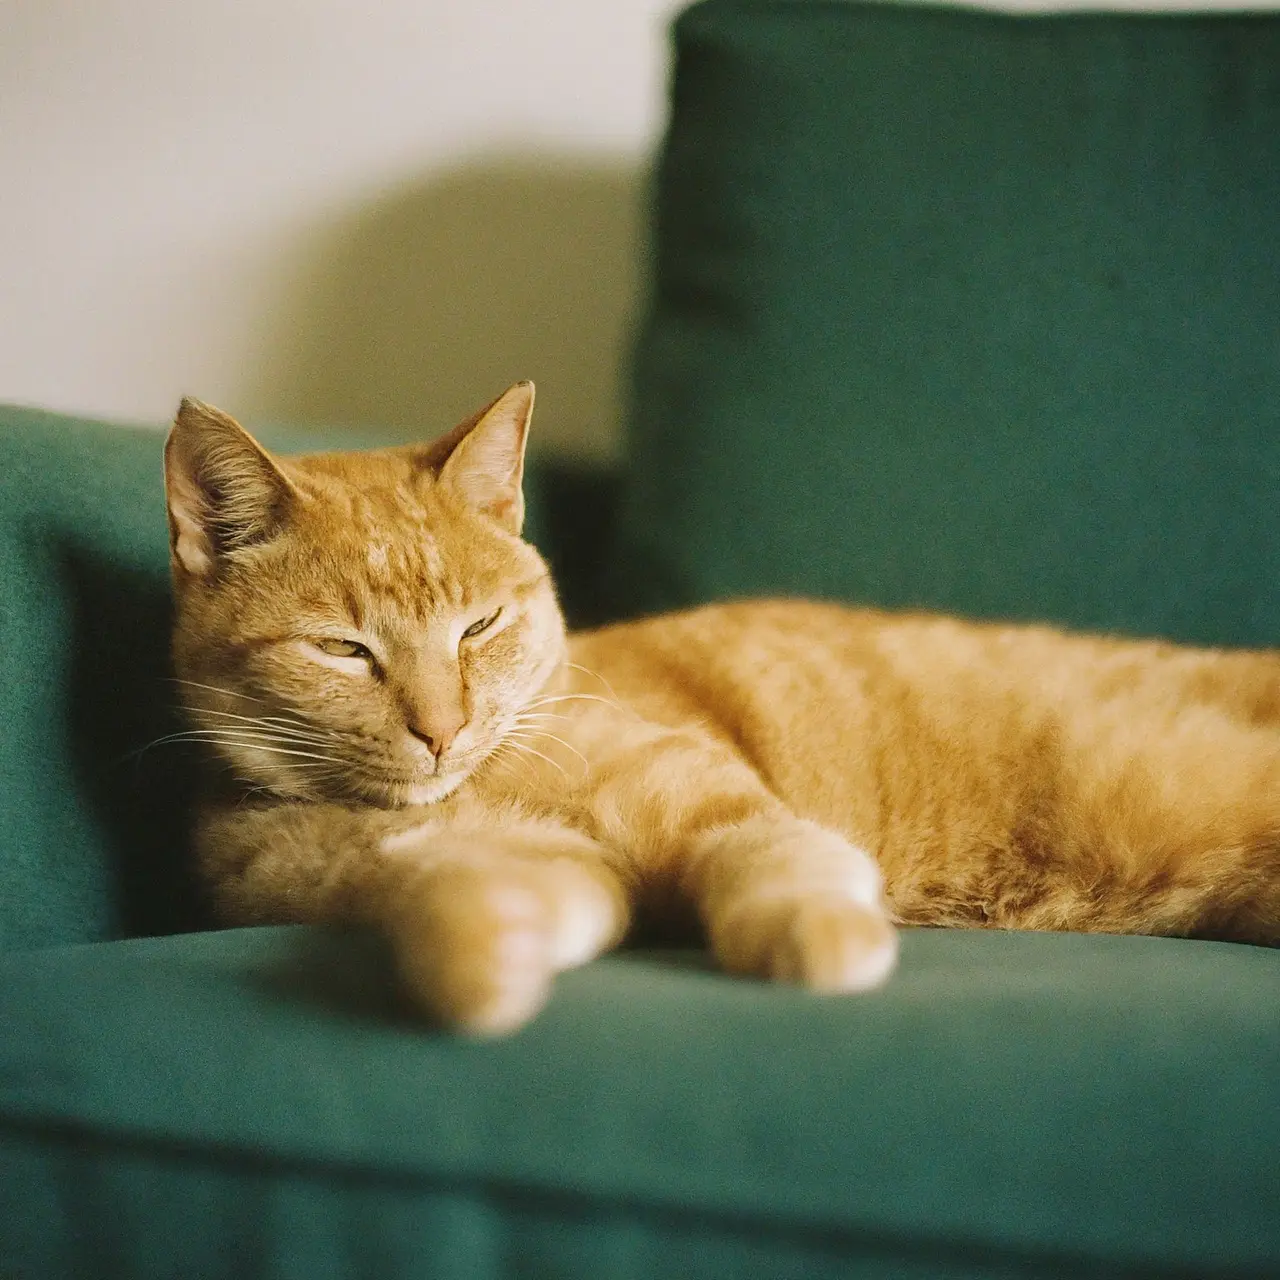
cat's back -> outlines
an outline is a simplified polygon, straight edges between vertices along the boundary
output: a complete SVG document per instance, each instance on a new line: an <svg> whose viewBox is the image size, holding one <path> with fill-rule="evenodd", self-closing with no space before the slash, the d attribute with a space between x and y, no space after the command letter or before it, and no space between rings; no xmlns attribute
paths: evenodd
<svg viewBox="0 0 1280 1280"><path fill-rule="evenodd" d="M748 760L777 794L802 813L869 839L890 810L915 815L938 807L967 812L980 798L1013 797L1075 789L1095 767L1116 774L1159 744L1165 771L1230 751L1235 738L1280 724L1280 658L1273 652L1203 650L1154 641L1066 633L1051 627L975 622L930 614L889 612L806 601L775 600L719 604L578 634L572 640L573 660L594 674L579 687L616 698L646 718L674 725L696 723Z"/></svg>
<svg viewBox="0 0 1280 1280"><path fill-rule="evenodd" d="M707 720L740 742L759 721L785 726L790 747L797 745L794 731L813 732L820 720L845 720L849 710L870 699L880 705L882 720L916 702L928 718L967 723L989 710L1022 706L1036 718L1051 710L1089 714L1111 704L1169 714L1192 705L1215 705L1252 722L1276 718L1280 651L1204 649L1153 640L1068 632L1049 625L976 621L921 612L887 611L805 600L756 600L716 604L575 634L571 642L574 661L606 678L620 698L647 716L664 721Z"/></svg>
<svg viewBox="0 0 1280 1280"><path fill-rule="evenodd" d="M794 749L797 734L809 734L823 721L846 721L850 710L871 698L887 701L911 689L937 703L960 697L976 682L988 699L1017 685L1039 685L1046 692L1106 659L1131 664L1167 646L1068 635L1047 627L990 624L919 612L893 612L814 601L780 599L721 603L574 634L571 645L574 661L608 681L617 696L647 717L667 722L701 721L741 743L759 730L779 725Z"/></svg>
<svg viewBox="0 0 1280 1280"><path fill-rule="evenodd" d="M573 660L601 677L619 699L649 718L676 724L694 719L738 741L747 723L766 709L771 718L813 697L857 699L868 662L873 662L881 637L894 615L806 600L755 600L715 604L574 634L571 641Z"/></svg>

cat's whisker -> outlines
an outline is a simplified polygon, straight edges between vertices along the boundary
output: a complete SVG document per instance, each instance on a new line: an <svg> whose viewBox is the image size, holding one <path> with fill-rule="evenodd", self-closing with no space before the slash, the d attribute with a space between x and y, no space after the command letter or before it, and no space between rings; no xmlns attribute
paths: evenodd
<svg viewBox="0 0 1280 1280"><path fill-rule="evenodd" d="M534 743L548 739L552 739L566 746L562 739L556 738L543 729L516 726L511 728L507 731L506 737L514 741L525 743Z"/></svg>
<svg viewBox="0 0 1280 1280"><path fill-rule="evenodd" d="M248 734L256 731L227 726L215 729L207 728L189 728L159 737L126 754L123 759L139 758L154 747L175 743L202 741L213 735L225 733ZM275 741L289 741L285 736L263 731L256 735L268 740ZM319 743L307 745L325 745Z"/></svg>
<svg viewBox="0 0 1280 1280"><path fill-rule="evenodd" d="M237 721L278 733L281 738L307 738L319 746L342 741L339 735L314 725L303 717L297 714L245 716L219 709L202 707L183 707L186 713L193 716L214 716ZM265 700L253 695L223 687L177 677L169 677L172 682L221 694L265 704Z"/></svg>
<svg viewBox="0 0 1280 1280"><path fill-rule="evenodd" d="M521 709L514 713L516 718L539 718L569 720L573 718L566 713L562 712Z"/></svg>
<svg viewBox="0 0 1280 1280"><path fill-rule="evenodd" d="M272 722L300 728L315 728L306 718L294 712L274 715L260 714L245 716L219 709L200 706L183 707L189 714L207 714L247 720ZM199 684L196 682L184 681L197 687L237 697L242 697L266 704L264 700L244 694L210 685Z"/></svg>
<svg viewBox="0 0 1280 1280"><path fill-rule="evenodd" d="M124 755L122 760L139 759L152 749L163 745L202 740L192 737L193 730L185 730L155 739Z"/></svg>
<svg viewBox="0 0 1280 1280"><path fill-rule="evenodd" d="M618 701L618 697L615 691L606 678L599 673L581 664L569 661L565 661L563 665L567 668L579 671L599 681L616 705Z"/></svg>
<svg viewBox="0 0 1280 1280"><path fill-rule="evenodd" d="M253 742L232 742L219 745L251 747L270 752L275 754L319 761L341 768L346 767L346 762L336 757L324 755L287 748L265 743Z"/></svg>
<svg viewBox="0 0 1280 1280"><path fill-rule="evenodd" d="M508 721L508 729L520 729L532 733L544 735L553 738L559 738L553 729L561 726L552 726L540 721L536 721L521 716Z"/></svg>
<svg viewBox="0 0 1280 1280"><path fill-rule="evenodd" d="M323 736L318 733L304 733L280 727L276 724L227 724L216 722L209 724L193 724L192 731L235 733L259 733L266 737L275 737L280 740L315 742L317 746L334 741L333 737Z"/></svg>
<svg viewBox="0 0 1280 1280"><path fill-rule="evenodd" d="M271 715L259 714L246 716L219 709L200 707L194 707L190 709L193 714L208 714L224 716L246 720L276 722L301 726L311 726L309 722L302 717L291 713L286 715Z"/></svg>
<svg viewBox="0 0 1280 1280"><path fill-rule="evenodd" d="M524 709L531 710L568 701L594 701L620 711L630 710L615 701L592 694L584 693L569 693L571 694L546 695L536 699L527 704Z"/></svg>
<svg viewBox="0 0 1280 1280"><path fill-rule="evenodd" d="M264 699L239 691L178 677L167 677L171 682L205 690L261 703Z"/></svg>
<svg viewBox="0 0 1280 1280"><path fill-rule="evenodd" d="M566 694L548 694L538 696L525 705L530 708L567 701L582 700L602 702L608 705L615 705L610 700L594 694L584 693L568 693Z"/></svg>
<svg viewBox="0 0 1280 1280"><path fill-rule="evenodd" d="M301 720L294 722L277 717L249 717L226 712L201 709L193 714L197 716L210 715L233 720L287 737L310 740L317 743L337 741L337 735L329 731L318 730Z"/></svg>
<svg viewBox="0 0 1280 1280"><path fill-rule="evenodd" d="M168 741L191 740L212 737L233 737L275 742L295 742L294 738L276 731L245 728L240 726L220 726L196 727L181 730L156 740L152 745L158 745ZM314 745L325 745L319 742Z"/></svg>
<svg viewBox="0 0 1280 1280"><path fill-rule="evenodd" d="M519 715L510 718L509 723L510 727L526 729L536 732L548 733L552 731L545 725L543 717ZM568 719L566 717L552 716L552 720Z"/></svg>
<svg viewBox="0 0 1280 1280"><path fill-rule="evenodd" d="M507 742L509 742L517 753L525 753L539 758L556 769L567 782L568 774L560 764L552 758L532 747L522 740L516 740L514 735L508 735Z"/></svg>
<svg viewBox="0 0 1280 1280"><path fill-rule="evenodd" d="M564 739L549 731L541 728L526 729L519 727L510 731L508 736L515 739L526 740L529 733L535 733L540 737L549 739L575 755L581 763L584 773L589 770L589 764L584 754Z"/></svg>
<svg viewBox="0 0 1280 1280"><path fill-rule="evenodd" d="M140 755L153 747L170 743L191 742L229 749L236 748L253 748L278 754L322 761L342 767L345 762L335 757L278 745L280 740L256 734L251 731L226 729L222 730L189 730L167 736L148 744L136 753Z"/></svg>
<svg viewBox="0 0 1280 1280"><path fill-rule="evenodd" d="M314 770L338 774L347 768L345 762L332 762L327 758L320 757L316 762L290 760L286 762L267 762L269 766L273 765L277 768L292 770Z"/></svg>
<svg viewBox="0 0 1280 1280"><path fill-rule="evenodd" d="M519 764L527 771L525 776L527 780L536 786L538 779L536 768L531 762L523 758L515 748L515 744L504 739L488 756L488 760L507 769L514 764Z"/></svg>

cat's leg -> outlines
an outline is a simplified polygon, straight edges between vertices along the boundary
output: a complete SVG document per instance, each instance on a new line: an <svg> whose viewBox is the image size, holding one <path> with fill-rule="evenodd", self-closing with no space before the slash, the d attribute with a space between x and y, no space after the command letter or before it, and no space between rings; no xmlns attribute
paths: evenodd
<svg viewBox="0 0 1280 1280"><path fill-rule="evenodd" d="M609 852L590 838L555 821L538 818L472 827L432 822L383 838L381 852L392 871L375 911L395 947L401 971L412 992L432 1012L456 1028L480 1035L501 1034L523 1025L546 1004L555 974L586 962L620 941L629 921L629 894Z"/></svg>
<svg viewBox="0 0 1280 1280"><path fill-rule="evenodd" d="M394 811L326 804L283 803L208 812L201 823L197 844L223 915L235 923L349 921L369 922L390 936L404 980L417 1001L445 1023L476 1034L498 1034L523 1024L545 1004L555 973L590 959L622 937L629 917L628 896L614 857L589 837L553 821L486 809L458 812L458 807Z"/></svg>
<svg viewBox="0 0 1280 1280"><path fill-rule="evenodd" d="M884 905L881 873L873 855L839 833L799 817L786 808L742 759L699 733L653 728L642 743L632 727L624 751L596 747L590 823L601 843L630 850L641 877L674 890L692 902L702 920L715 955L727 970L796 983L825 992L860 991L879 985L894 969L898 940Z"/></svg>
<svg viewBox="0 0 1280 1280"><path fill-rule="evenodd" d="M1007 856L992 863L994 887L981 898L995 908L990 922L1001 927L1207 937L1274 944L1280 943L1280 731L1246 724L1192 702L1156 719L1149 707L1136 706L1131 714L1091 718L1078 727L1059 779L1059 801L1052 825L1033 843L1011 839Z"/></svg>
<svg viewBox="0 0 1280 1280"><path fill-rule="evenodd" d="M887 978L897 963L897 936L883 904L881 876L872 856L838 833L789 814L772 813L691 834L686 846L684 883L700 908L714 952L727 970L797 983L823 992L852 992L874 988Z"/></svg>

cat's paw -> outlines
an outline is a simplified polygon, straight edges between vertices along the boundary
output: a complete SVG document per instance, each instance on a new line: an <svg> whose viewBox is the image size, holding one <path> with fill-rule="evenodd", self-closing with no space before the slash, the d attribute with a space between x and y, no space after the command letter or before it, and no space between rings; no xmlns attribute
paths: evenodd
<svg viewBox="0 0 1280 1280"><path fill-rule="evenodd" d="M883 906L881 874L872 856L839 834L807 820L765 818L722 829L703 847L709 874L705 902L711 945L725 969L798 984L817 991L834 993L864 991L880 985L896 967L898 938Z"/></svg>
<svg viewBox="0 0 1280 1280"><path fill-rule="evenodd" d="M743 898L718 921L713 932L713 946L726 969L796 984L825 993L846 993L870 990L884 982L896 966L898 947L897 933L880 908L845 899L812 896Z"/></svg>
<svg viewBox="0 0 1280 1280"><path fill-rule="evenodd" d="M617 911L604 890L564 865L521 862L513 859L484 866L458 866L436 869L407 886L389 914L387 924L403 978L417 1001L446 1026L475 1036L496 1036L514 1031L534 1017L548 1001L556 973L586 961L611 941Z"/></svg>

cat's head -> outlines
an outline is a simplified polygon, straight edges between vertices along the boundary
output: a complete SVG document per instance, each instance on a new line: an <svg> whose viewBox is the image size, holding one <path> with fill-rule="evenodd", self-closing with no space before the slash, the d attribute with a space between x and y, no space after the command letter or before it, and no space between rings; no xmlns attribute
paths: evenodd
<svg viewBox="0 0 1280 1280"><path fill-rule="evenodd" d="M183 401L165 447L165 472L176 610L174 658L182 696L197 730L244 781L283 796L355 800L387 806L435 802L452 791L503 742L565 655L564 625L546 564L519 535L523 519L522 470L534 386L523 382L433 444L366 452L274 457L227 415L196 401Z"/></svg>

